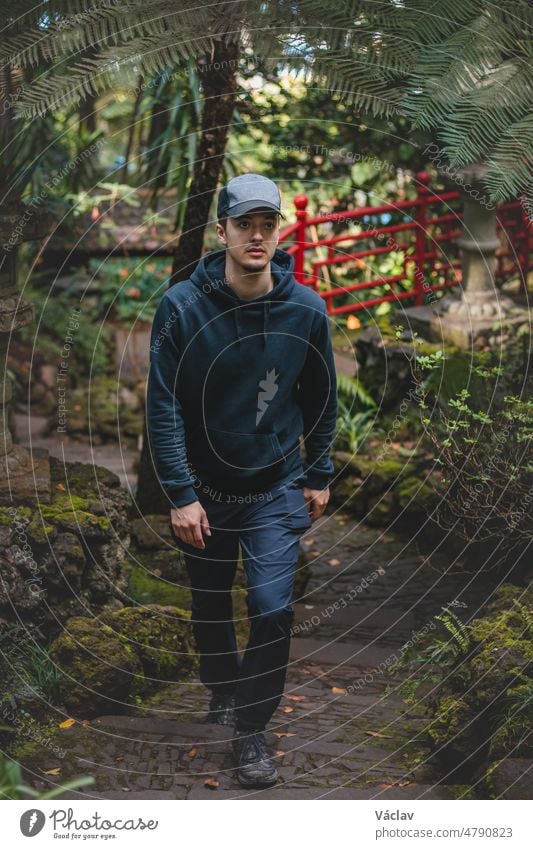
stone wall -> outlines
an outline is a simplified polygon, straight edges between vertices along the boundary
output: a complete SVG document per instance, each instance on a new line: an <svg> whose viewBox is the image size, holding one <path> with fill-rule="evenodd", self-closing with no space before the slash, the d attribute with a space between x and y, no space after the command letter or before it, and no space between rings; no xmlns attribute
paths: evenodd
<svg viewBox="0 0 533 849"><path fill-rule="evenodd" d="M130 540L128 514L130 499L128 492L121 487L119 478L107 469L89 464L63 463L58 459L50 458L52 499L48 504L27 503L0 507L0 552L2 579L0 586L0 639L5 640L6 635L23 632L41 642L49 639L61 631L63 624L68 617L120 606L126 580L121 568Z"/></svg>

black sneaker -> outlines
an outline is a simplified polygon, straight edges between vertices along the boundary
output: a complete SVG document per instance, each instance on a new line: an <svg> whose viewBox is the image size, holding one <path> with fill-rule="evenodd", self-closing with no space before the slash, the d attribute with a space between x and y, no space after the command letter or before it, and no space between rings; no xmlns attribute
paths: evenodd
<svg viewBox="0 0 533 849"><path fill-rule="evenodd" d="M245 787L265 787L276 783L279 777L278 772L268 755L264 735L262 731L235 730L232 744L235 760L237 765L236 774L239 783Z"/></svg>
<svg viewBox="0 0 533 849"><path fill-rule="evenodd" d="M230 694L215 694L211 697L208 713L203 722L207 724L228 725L233 725L236 719L235 706L235 696Z"/></svg>

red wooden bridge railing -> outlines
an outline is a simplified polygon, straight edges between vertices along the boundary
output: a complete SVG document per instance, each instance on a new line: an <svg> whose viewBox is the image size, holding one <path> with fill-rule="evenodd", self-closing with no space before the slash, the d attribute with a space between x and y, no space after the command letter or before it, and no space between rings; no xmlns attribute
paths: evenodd
<svg viewBox="0 0 533 849"><path fill-rule="evenodd" d="M329 315L340 314L357 311L390 301L410 299L417 305L423 304L428 293L454 286L461 282L459 251L455 242L461 228L461 196L459 191L435 192L429 188L429 178L426 172L416 174L416 198L382 205L312 216L307 213L308 197L304 194L295 196L296 222L281 231L279 245L295 256L295 277L298 282L312 286L326 301ZM524 282L530 269L531 226L525 209L518 200L498 206L497 211L501 248L497 250L497 281L503 281L519 273ZM387 255L394 251L403 256L401 273L381 274L374 269L369 274L369 260ZM354 226L349 230L320 237L317 228L326 226L332 229L347 222ZM367 300L358 296L370 289Z"/></svg>

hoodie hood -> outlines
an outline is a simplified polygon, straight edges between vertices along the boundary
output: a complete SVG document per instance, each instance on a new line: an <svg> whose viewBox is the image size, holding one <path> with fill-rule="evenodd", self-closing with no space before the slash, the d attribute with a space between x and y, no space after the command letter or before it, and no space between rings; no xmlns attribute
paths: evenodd
<svg viewBox="0 0 533 849"><path fill-rule="evenodd" d="M271 269L274 279L274 288L265 294L252 299L241 299L225 279L226 248L210 252L203 256L190 276L191 282L205 294L217 301L222 311L231 311L234 319L236 336L239 349L242 336L241 309L256 310L262 315L262 347L266 348L267 344L269 320L272 302L290 299L296 284L293 274L294 264L294 257L286 251L277 248L271 261Z"/></svg>

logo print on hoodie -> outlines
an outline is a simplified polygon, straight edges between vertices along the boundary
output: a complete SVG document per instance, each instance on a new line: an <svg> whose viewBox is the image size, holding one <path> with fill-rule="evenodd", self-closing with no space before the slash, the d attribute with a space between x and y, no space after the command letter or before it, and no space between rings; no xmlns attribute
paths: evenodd
<svg viewBox="0 0 533 849"><path fill-rule="evenodd" d="M277 392L279 387L275 382L280 375L275 373L275 368L266 371L266 378L259 381L258 404L258 409L256 417L256 425L258 424L266 411L268 404Z"/></svg>

